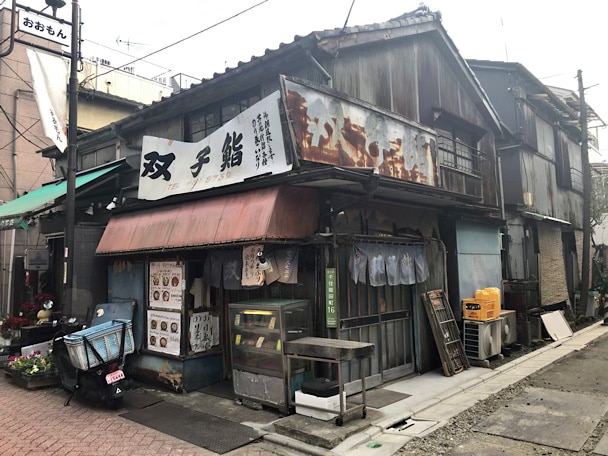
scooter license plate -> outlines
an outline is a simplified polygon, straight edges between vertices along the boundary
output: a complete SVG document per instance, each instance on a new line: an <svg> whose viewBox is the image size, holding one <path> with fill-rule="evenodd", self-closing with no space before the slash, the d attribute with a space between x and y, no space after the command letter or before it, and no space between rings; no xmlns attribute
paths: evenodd
<svg viewBox="0 0 608 456"><path fill-rule="evenodd" d="M106 375L105 379L106 379L107 384L112 384L117 382L125 378L124 372L121 370L117 370Z"/></svg>

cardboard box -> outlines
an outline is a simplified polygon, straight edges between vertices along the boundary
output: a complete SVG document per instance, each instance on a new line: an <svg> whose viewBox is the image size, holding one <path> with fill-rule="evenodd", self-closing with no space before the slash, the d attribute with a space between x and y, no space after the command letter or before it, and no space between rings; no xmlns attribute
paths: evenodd
<svg viewBox="0 0 608 456"><path fill-rule="evenodd" d="M327 397L320 397L296 391L295 393L296 413L302 415L312 417L321 420L327 421L337 417L340 411L340 405L339 394ZM344 410L346 410L346 393L343 391L343 398ZM328 411L324 411L313 409L306 406L319 407ZM338 413L331 413L332 410Z"/></svg>

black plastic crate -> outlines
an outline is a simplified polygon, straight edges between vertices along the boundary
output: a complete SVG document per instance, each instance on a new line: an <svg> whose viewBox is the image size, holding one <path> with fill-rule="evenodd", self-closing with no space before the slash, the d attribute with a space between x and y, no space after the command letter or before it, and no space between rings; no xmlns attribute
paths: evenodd
<svg viewBox="0 0 608 456"><path fill-rule="evenodd" d="M332 381L327 378L314 378L316 379L309 380L302 383L301 389L302 393L313 395L319 397L330 397L339 394L339 386L337 381Z"/></svg>

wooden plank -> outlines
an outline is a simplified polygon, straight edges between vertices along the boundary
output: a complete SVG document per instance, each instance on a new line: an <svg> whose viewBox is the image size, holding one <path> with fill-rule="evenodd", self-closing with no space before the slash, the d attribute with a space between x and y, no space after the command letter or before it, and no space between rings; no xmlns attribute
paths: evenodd
<svg viewBox="0 0 608 456"><path fill-rule="evenodd" d="M470 367L469 361L465 353L459 330L448 302L443 290L434 290L423 294L423 300L428 317L441 360L445 376L452 376Z"/></svg>

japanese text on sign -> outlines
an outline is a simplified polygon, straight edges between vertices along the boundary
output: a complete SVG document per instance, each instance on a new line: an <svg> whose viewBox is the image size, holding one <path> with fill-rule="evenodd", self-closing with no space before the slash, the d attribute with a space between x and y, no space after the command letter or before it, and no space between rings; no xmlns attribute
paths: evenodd
<svg viewBox="0 0 608 456"><path fill-rule="evenodd" d="M197 143L188 143L153 137L144 136L141 161L138 199L156 200L172 195L193 192L215 187L233 184L258 175L283 173L292 170L292 162L286 155L283 139L281 121L278 104L281 92L277 91L244 111L210 135Z"/></svg>
<svg viewBox="0 0 608 456"><path fill-rule="evenodd" d="M31 11L19 10L19 19L18 30L32 35L55 42L67 47L71 46L71 24L65 21L54 19Z"/></svg>
<svg viewBox="0 0 608 456"><path fill-rule="evenodd" d="M337 312L336 307L337 295L336 268L326 268L325 274L326 286L326 328L337 328Z"/></svg>

